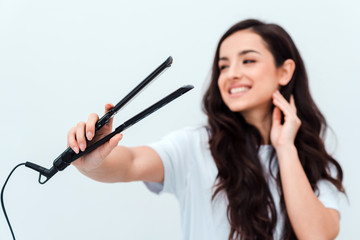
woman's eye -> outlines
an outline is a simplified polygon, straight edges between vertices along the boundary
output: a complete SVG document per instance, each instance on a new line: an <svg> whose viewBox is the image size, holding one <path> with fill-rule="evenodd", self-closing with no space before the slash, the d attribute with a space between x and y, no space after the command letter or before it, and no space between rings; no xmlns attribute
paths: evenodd
<svg viewBox="0 0 360 240"><path fill-rule="evenodd" d="M255 60L245 60L244 59L243 64L254 63L255 63Z"/></svg>
<svg viewBox="0 0 360 240"><path fill-rule="evenodd" d="M225 69L229 66L223 65L219 67L220 71Z"/></svg>

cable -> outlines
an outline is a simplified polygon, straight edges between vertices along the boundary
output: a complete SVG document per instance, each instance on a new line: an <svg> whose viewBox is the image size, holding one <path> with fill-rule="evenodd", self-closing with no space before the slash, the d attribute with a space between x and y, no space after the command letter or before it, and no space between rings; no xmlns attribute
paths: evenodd
<svg viewBox="0 0 360 240"><path fill-rule="evenodd" d="M19 164L11 171L4 184L1 191L1 203L5 218L6 218L7 222L13 238L15 240L15 236L10 223L6 212L3 199L3 195L5 187L10 177L15 170L20 166L25 165L25 163L20 163L22 164Z"/></svg>

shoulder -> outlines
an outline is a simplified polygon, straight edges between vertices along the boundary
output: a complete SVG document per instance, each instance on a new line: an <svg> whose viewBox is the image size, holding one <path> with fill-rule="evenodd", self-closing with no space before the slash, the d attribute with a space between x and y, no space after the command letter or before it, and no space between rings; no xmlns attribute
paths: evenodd
<svg viewBox="0 0 360 240"><path fill-rule="evenodd" d="M151 147L158 153L162 152L168 155L177 155L182 156L201 151L208 148L208 132L206 126L193 126L189 127L185 127L171 132L166 135L159 140L148 145Z"/></svg>
<svg viewBox="0 0 360 240"><path fill-rule="evenodd" d="M159 141L149 145L159 156L162 161L164 168L164 180L163 187L164 191L172 193L179 197L181 197L189 183L189 180L193 172L199 169L204 169L204 167L199 167L204 165L205 159L211 155L208 152L208 136L206 128L202 126L197 127L185 127L171 132L165 136Z"/></svg>
<svg viewBox="0 0 360 240"><path fill-rule="evenodd" d="M204 126L191 126L189 127L185 127L171 132L162 138L162 140L173 141L178 141L183 142L189 144L189 143L198 142L208 142L209 137L207 128Z"/></svg>

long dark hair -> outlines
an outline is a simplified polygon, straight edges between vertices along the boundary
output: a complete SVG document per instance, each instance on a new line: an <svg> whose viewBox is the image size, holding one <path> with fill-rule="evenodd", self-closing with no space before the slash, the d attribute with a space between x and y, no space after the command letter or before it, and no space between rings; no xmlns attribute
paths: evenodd
<svg viewBox="0 0 360 240"><path fill-rule="evenodd" d="M294 60L296 67L292 78L288 84L279 90L287 100L293 93L297 109L297 113L302 123L295 140L295 144L302 165L313 190L317 191L317 182L321 179L329 180L339 191L345 192L342 184L343 172L337 161L327 153L324 144L324 135L327 128L326 120L317 107L310 94L307 75L303 61L293 41L283 28L275 24L267 24L257 20L249 19L238 23L231 27L221 38L217 47L213 64L210 84L203 98L203 108L208 117L209 141L210 149L218 170L216 188L213 195L213 199L221 192L225 192L228 200L227 215L231 228L229 239L273 239L273 235L277 221L277 215L274 201L271 195L258 155L259 146L264 143L258 129L246 122L244 118L238 113L230 111L221 98L217 83L220 72L218 65L220 44L230 35L241 30L248 29L261 36L275 60L275 65L280 68L286 59ZM282 239L296 239L286 210L279 172L274 174L280 194L280 200L281 212L285 217ZM334 178L330 173L330 165L336 169L337 174Z"/></svg>

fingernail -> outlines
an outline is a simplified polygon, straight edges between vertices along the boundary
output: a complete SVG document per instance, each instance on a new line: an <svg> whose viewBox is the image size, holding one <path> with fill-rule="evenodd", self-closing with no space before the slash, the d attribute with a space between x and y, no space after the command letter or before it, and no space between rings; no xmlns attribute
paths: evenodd
<svg viewBox="0 0 360 240"><path fill-rule="evenodd" d="M77 154L79 153L79 148L77 147L73 147L74 152Z"/></svg>
<svg viewBox="0 0 360 240"><path fill-rule="evenodd" d="M81 151L84 151L85 149L85 147L83 143L81 143L80 146Z"/></svg>
<svg viewBox="0 0 360 240"><path fill-rule="evenodd" d="M90 132L87 132L87 138L88 140L92 140L93 136L94 135Z"/></svg>

